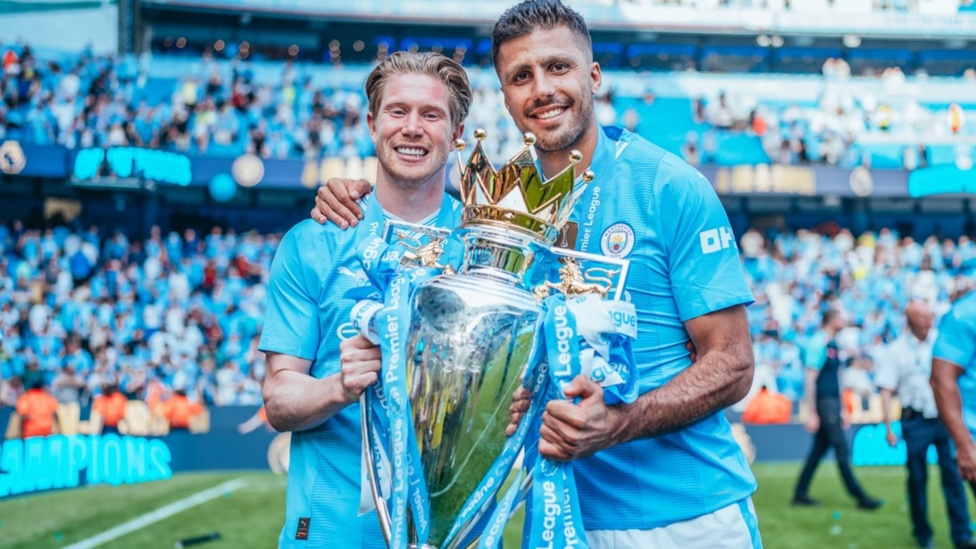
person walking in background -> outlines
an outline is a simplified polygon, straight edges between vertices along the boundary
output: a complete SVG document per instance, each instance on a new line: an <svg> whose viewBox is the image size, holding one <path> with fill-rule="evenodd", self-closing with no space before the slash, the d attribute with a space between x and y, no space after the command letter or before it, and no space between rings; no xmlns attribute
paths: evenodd
<svg viewBox="0 0 976 549"><path fill-rule="evenodd" d="M16 405L16 412L21 416L21 438L26 438L51 435L56 431L58 404L57 400L44 389L44 384L41 379L37 379L31 383L30 389L18 398Z"/></svg>
<svg viewBox="0 0 976 549"><path fill-rule="evenodd" d="M883 502L866 494L852 473L850 459L850 449L844 434L848 419L841 406L840 371L846 361L841 355L836 339L837 334L846 326L846 317L842 311L831 309L823 313L821 330L815 334L806 351L805 360L806 370L802 405L806 412L805 427L814 435L813 444L795 488L792 504L803 506L812 506L820 503L808 496L809 487L816 469L828 450L832 448L846 489L857 501L858 508L875 511Z"/></svg>
<svg viewBox="0 0 976 549"><path fill-rule="evenodd" d="M927 454L930 446L935 445L938 456L942 487L949 518L951 536L956 548L976 548L972 541L967 500L963 483L957 468L948 433L938 419L938 411L932 388L929 383L932 360L932 347L937 337L937 331L933 329L934 315L926 302L914 301L905 308L906 331L889 346L885 358L879 363L876 383L881 390L883 419L887 430L887 441L892 447L896 446L899 438L892 428L890 406L892 397L897 394L902 407L901 420L901 436L906 444L908 477L907 486L914 537L919 547L933 547L933 531L928 521L927 504Z"/></svg>

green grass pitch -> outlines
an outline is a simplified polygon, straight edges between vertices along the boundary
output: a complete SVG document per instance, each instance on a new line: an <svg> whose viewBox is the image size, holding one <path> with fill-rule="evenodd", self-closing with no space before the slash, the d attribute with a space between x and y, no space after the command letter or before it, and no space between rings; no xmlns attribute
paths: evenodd
<svg viewBox="0 0 976 549"><path fill-rule="evenodd" d="M222 539L197 545L194 549L274 548L283 517L285 478L268 473L212 473L208 474L182 474L165 481L111 488L103 486L0 500L0 548L35 549L65 547L161 507L234 478L247 478L247 486L182 512L101 546L108 549L149 548L173 548L175 541L218 531ZM753 467L761 485L754 498L766 549L808 549L817 548L862 549L881 547L890 549L913 548L905 492L905 473L903 467L861 467L855 472L870 493L885 500L884 508L874 512L857 510L854 501L844 493L833 462L821 465L810 494L824 504L814 508L794 508L788 504L800 464L760 464ZM950 548L945 506L939 486L938 471L932 467L929 480L930 518L936 533L936 547ZM506 534L506 549L519 547L520 526L513 521Z"/></svg>

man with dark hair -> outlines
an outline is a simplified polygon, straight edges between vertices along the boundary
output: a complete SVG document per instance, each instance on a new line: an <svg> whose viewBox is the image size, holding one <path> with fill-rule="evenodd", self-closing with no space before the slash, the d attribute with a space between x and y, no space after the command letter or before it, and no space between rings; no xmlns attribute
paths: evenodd
<svg viewBox="0 0 976 549"><path fill-rule="evenodd" d="M807 430L814 434L813 444L808 455L794 491L793 505L812 506L819 503L809 497L808 490L816 469L828 450L833 448L842 479L847 490L857 501L858 507L869 510L880 508L882 502L867 495L854 477L851 467L850 449L844 434L848 421L846 411L842 408L840 375L842 368L849 360L838 346L836 336L848 323L843 311L829 309L823 313L821 330L812 337L805 350L805 361L806 372L802 404L806 413L804 424Z"/></svg>
<svg viewBox="0 0 976 549"><path fill-rule="evenodd" d="M933 328L934 316L928 304L922 301L913 301L905 308L906 330L888 347L885 359L877 367L876 383L881 390L883 419L887 430L887 440L893 448L900 439L893 429L889 410L892 397L897 393L901 407L901 438L905 441L908 473L907 489L914 537L919 547L933 547L933 531L927 517L927 503L928 449L934 445L937 452L943 492L949 517L951 538L957 548L973 547L968 507L963 483L958 471L949 435L939 420L937 405L929 380L931 371L933 346L939 334Z"/></svg>
<svg viewBox="0 0 976 549"><path fill-rule="evenodd" d="M292 431L285 523L279 538L279 547L328 548L339 546L386 549L376 513L361 514L361 438L359 396L376 380L380 368L379 351L362 336L350 336L349 314L354 302L341 296L367 281L356 251L359 242L380 235L387 219L441 227L455 227L460 221L460 204L444 193L446 161L454 139L460 138L473 91L461 65L439 54L396 52L376 66L366 80L365 89L369 102L367 122L378 157L376 192L365 203L366 218L360 231L341 232L334 226L321 226L309 220L295 226L282 238L270 269L267 312L259 348L267 353L267 372L263 388L267 419L277 431Z"/></svg>
<svg viewBox="0 0 976 549"><path fill-rule="evenodd" d="M641 395L633 404L606 406L601 386L585 377L577 377L563 392L571 401L551 401L544 412L539 452L547 458L573 462L584 526L591 547L757 548L761 543L751 497L757 483L721 409L742 399L750 388L754 365L745 308L753 299L742 271L730 223L710 183L689 164L634 134L615 127L599 128L592 104L602 82L601 66L593 61L589 35L583 17L556 0L528 0L503 13L493 31L493 55L506 107L521 131L534 133L542 172L551 176L568 166L570 149L581 150L583 158L576 170L590 168L596 176L592 184L576 186L579 199L571 220L580 230L575 249L631 260L626 293L637 309L638 333L634 348ZM368 183L335 181L320 190L313 216L320 222L330 218L341 225L357 222L359 212L346 186L353 186L356 195L368 193ZM698 352L694 361L686 345L690 340ZM515 409L526 403L523 392Z"/></svg>

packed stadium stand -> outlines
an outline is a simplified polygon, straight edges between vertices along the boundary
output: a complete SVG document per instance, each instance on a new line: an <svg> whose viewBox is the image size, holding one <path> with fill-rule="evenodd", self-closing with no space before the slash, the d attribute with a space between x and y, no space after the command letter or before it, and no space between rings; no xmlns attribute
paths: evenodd
<svg viewBox="0 0 976 549"><path fill-rule="evenodd" d="M42 231L28 230L18 222L0 229L0 289L0 324L3 335L0 403L11 407L22 390L41 378L62 402L88 403L109 384L117 384L130 398L159 398L157 391L183 390L208 404L261 404L260 382L264 374L263 355L255 350L264 308L263 284L278 236L224 233L218 227L206 234L188 232L163 236L156 230L146 241L130 241L122 232L103 236L96 227L83 231L72 231L62 226Z"/></svg>
<svg viewBox="0 0 976 549"><path fill-rule="evenodd" d="M62 226L35 232L18 223L0 229L0 329L2 333L0 405L12 406L27 384L42 378L62 402L88 402L108 384L117 384L130 398L147 399L179 389L210 405L258 404L265 363L256 346L264 309L264 284L279 235L237 234L216 227L206 234L153 232L146 241L130 241L124 234L102 235L97 228L74 232ZM846 350L858 359L848 382L860 392L872 392L872 365L883 357L885 346L904 330L899 312L910 299L924 299L942 313L955 295L971 288L976 272L976 244L964 236L956 240L931 237L920 243L886 229L858 236L827 225L819 231L771 232L748 231L739 239L745 268L757 299L749 313L757 365L756 381L797 400L802 395L804 342L819 326L820 316L828 301L839 301L852 316L852 327L842 336Z"/></svg>
<svg viewBox="0 0 976 549"><path fill-rule="evenodd" d="M508 118L491 64L486 26L509 2L484 3L417 23L399 11L411 9L409 1L379 10L377 1L330 8L333 3L254 1L244 13L231 1L191 2L159 0L119 3L120 11L137 7L141 41L120 36L119 54L56 48L3 38L0 142L18 144L0 155L3 176L0 237L0 406L10 406L31 380L42 379L61 400L87 402L111 381L134 399L182 389L196 400L215 405L259 403L264 364L257 347L268 266L282 231L308 214L313 187L330 176L367 173L373 149L365 127L362 82L372 61L398 49L439 50L465 64L477 90L466 132L487 127L492 157L505 158L521 140ZM976 124L976 57L964 38L976 25L973 3L941 0L697 0L593 0L575 3L592 23L595 56L604 68L604 86L595 106L600 123L626 126L694 164L713 181L730 213L758 303L748 309L757 362L757 381L796 400L802 392L802 350L828 300L838 300L852 315L854 326L845 334L848 351L858 358L849 385L871 391L871 365L903 328L898 312L912 296L929 300L940 313L976 274L973 200L968 199ZM111 159L113 150L166 150L191 166L181 179L168 163L163 177L149 177ZM254 156L264 162L265 181L227 177L231 162ZM15 155L20 150L43 153L69 167L45 171ZM848 27L859 13L872 13L887 25L856 32ZM922 199L939 191L958 194ZM55 197L70 205L52 208Z"/></svg>
<svg viewBox="0 0 976 549"><path fill-rule="evenodd" d="M373 147L362 119L364 100L359 89L363 67L342 68L298 62L229 60L208 51L200 55L107 58L82 55L41 55L28 46L7 48L2 85L5 106L0 107L0 137L38 145L58 144L70 149L95 147L135 146L214 156L235 156L248 152L268 158L368 157ZM962 77L906 77L900 68L875 65L881 76L851 77L848 60L829 57L818 75L678 73L666 74L619 70L606 72L606 93L598 104L601 122L632 128L695 164L735 165L768 163L797 164L820 162L847 167L908 168L944 165L971 165L976 125L964 123L976 106L976 72L970 67ZM501 98L490 68L473 67L480 94L467 127L488 127L506 153L518 140L517 131L504 115ZM336 71L352 72L342 76L346 84L336 85Z"/></svg>

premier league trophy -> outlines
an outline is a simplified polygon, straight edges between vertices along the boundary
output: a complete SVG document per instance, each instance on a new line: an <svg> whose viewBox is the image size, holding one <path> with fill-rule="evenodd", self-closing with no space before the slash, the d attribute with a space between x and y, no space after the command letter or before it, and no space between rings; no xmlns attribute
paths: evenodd
<svg viewBox="0 0 976 549"><path fill-rule="evenodd" d="M406 547L413 549L452 549L479 535L472 530L491 508L514 460L496 462L509 439L505 433L513 394L520 385L539 324L541 297L533 291L538 287L567 288L566 265L577 265L571 258L560 270L564 282L557 284L545 281L560 265L553 262L551 248L572 210L575 170L580 154L574 151L571 165L550 180L542 180L533 156L534 136L526 134L523 148L496 173L481 143L486 133L479 129L475 133L478 142L461 176L461 192L464 205L462 225L452 235L463 243L463 259L456 275L451 268L415 287L410 298L409 331L402 347L410 425L416 449L403 450L404 440L396 435L397 421L368 411L375 403L363 407L364 448L372 493L386 539L393 546L405 544L396 533L397 512L390 500L391 487L402 481L410 493L399 501L411 509L399 512L400 521L406 520ZM437 266L438 255L445 243L445 235L428 232L429 243L405 255L428 266ZM611 286L607 284L587 284L605 297ZM392 387L381 384L381 396L390 402ZM459 140L454 146L461 152L465 144ZM590 181L593 175L587 171L582 178Z"/></svg>

